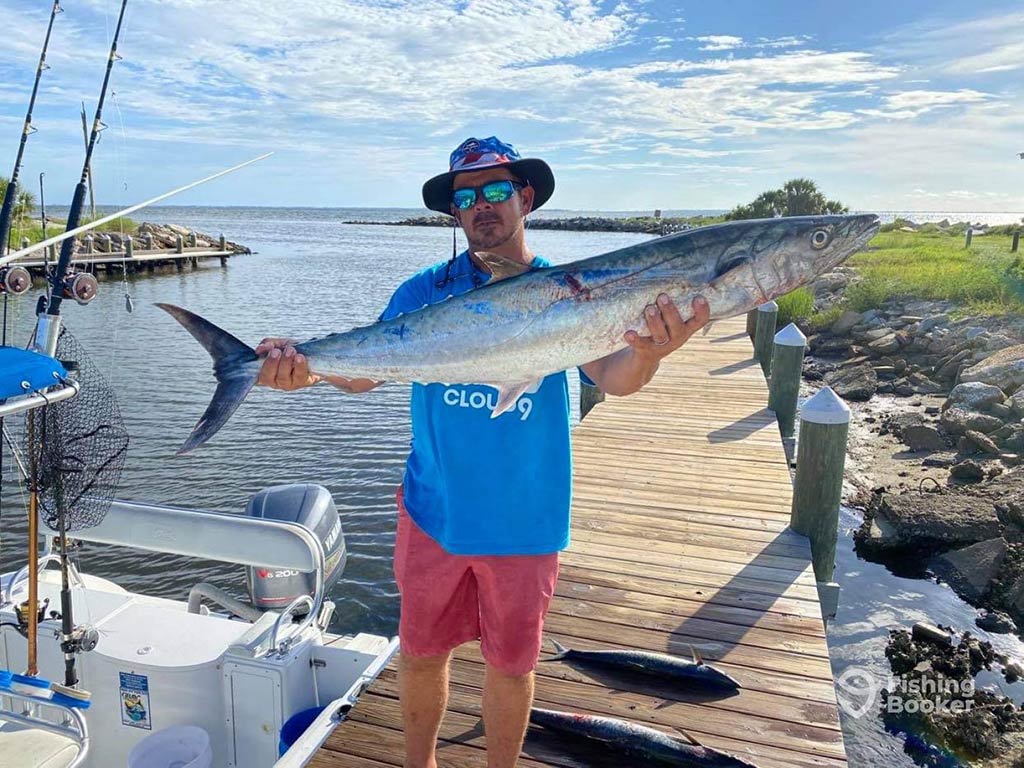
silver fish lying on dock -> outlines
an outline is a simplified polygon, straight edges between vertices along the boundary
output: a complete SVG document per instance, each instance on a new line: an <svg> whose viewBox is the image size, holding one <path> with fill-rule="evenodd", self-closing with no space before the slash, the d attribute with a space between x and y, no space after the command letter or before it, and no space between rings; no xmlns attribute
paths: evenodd
<svg viewBox="0 0 1024 768"><path fill-rule="evenodd" d="M513 407L521 394L547 375L597 360L627 346L623 336L629 329L645 335L644 308L665 292L687 318L694 298L702 295L709 303L712 320L736 316L800 286L831 269L865 246L878 229L878 216L866 215L794 217L733 222L685 231L568 264L528 271L393 319L297 344L313 373L384 381L490 385L499 390L492 416L498 416ZM178 453L188 452L212 437L225 423L255 383L262 363L251 347L197 315L170 304L158 304L180 322L212 354L218 386L209 406Z"/></svg>
<svg viewBox="0 0 1024 768"><path fill-rule="evenodd" d="M543 662L562 660L577 661L626 670L640 672L664 678L693 682L702 685L733 690L741 688L740 684L729 675L714 667L705 663L695 649L691 649L693 654L693 661L676 656L643 651L621 650L578 650L565 647L555 640L550 639L557 651L556 655L542 659Z"/></svg>
<svg viewBox="0 0 1024 768"><path fill-rule="evenodd" d="M675 766L679 768L757 768L754 764L700 744L695 739L680 731L687 738L688 742L676 739L656 729L619 719L579 713L570 713L533 707L530 712L530 722L551 730L573 735L599 742L605 746L644 761L636 765L652 765Z"/></svg>

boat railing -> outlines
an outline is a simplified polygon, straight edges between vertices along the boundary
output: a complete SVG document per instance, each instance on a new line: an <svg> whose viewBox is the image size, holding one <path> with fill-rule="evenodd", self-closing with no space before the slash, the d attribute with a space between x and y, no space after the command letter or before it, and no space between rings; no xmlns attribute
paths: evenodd
<svg viewBox="0 0 1024 768"><path fill-rule="evenodd" d="M74 532L74 539L270 569L287 569L314 574L315 585L311 610L297 629L285 636L292 639L319 615L324 599L324 550L320 541L305 525L234 514L114 499L102 521L96 526ZM43 533L58 534L43 524ZM282 615L290 615L296 606L290 606ZM267 654L280 650L272 645Z"/></svg>

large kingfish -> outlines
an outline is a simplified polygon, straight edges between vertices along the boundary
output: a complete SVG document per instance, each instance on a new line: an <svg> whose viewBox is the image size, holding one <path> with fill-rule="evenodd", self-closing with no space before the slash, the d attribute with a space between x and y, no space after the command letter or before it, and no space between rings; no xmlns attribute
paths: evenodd
<svg viewBox="0 0 1024 768"><path fill-rule="evenodd" d="M696 650L691 648L693 660L667 654L635 650L580 650L565 647L555 640L551 639L557 654L540 660L546 662L562 660L574 661L647 674L663 679L681 680L698 685L734 690L742 687L734 678L713 666L705 663Z"/></svg>
<svg viewBox="0 0 1024 768"><path fill-rule="evenodd" d="M297 344L313 373L387 381L490 385L499 390L493 416L510 409L522 394L544 376L596 360L625 347L624 334L631 329L645 335L644 308L665 292L687 318L694 298L702 294L709 303L712 320L738 315L791 290L830 270L864 246L879 229L875 215L836 215L740 221L685 231L568 264L532 270L395 318ZM180 322L212 354L218 386L209 406L178 453L190 451L216 434L255 383L262 362L251 347L197 315L173 305L158 304Z"/></svg>
<svg viewBox="0 0 1024 768"><path fill-rule="evenodd" d="M614 718L578 713L570 713L533 707L530 712L530 722L548 729L596 741L616 752L642 760L635 765L652 765L675 766L682 768L757 768L752 763L700 744L694 739L681 731L688 741L682 741L653 728Z"/></svg>

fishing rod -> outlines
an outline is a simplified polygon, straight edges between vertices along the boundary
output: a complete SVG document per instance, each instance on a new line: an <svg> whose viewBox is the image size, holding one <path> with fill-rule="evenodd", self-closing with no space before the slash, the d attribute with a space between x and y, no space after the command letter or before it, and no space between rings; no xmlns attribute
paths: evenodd
<svg viewBox="0 0 1024 768"><path fill-rule="evenodd" d="M29 102L28 108L12 174L7 186L0 209L0 255L6 250L10 235L14 209L17 195L18 180L28 136L36 131L32 126L32 115L41 78L43 71L49 68L46 62L46 55L56 15L63 11L58 0L54 0ZM28 288L24 286L24 277L20 272L12 282L7 270L0 269L0 290L12 293L24 293Z"/></svg>
<svg viewBox="0 0 1024 768"><path fill-rule="evenodd" d="M119 14L111 44L110 51L95 113L80 179L75 189L66 225L66 232L78 228L86 193L91 160L102 127L102 112L114 63L120 58L117 52L117 46L123 22L128 0L122 0ZM59 316L61 304L66 293L65 280L75 246L74 241L70 238L63 241L59 259L51 279L51 294L45 310L47 315L54 318Z"/></svg>
<svg viewBox="0 0 1024 768"><path fill-rule="evenodd" d="M75 249L75 241L69 237L63 241L58 262L49 280L49 296L40 297L35 341L36 347L51 357L55 357L60 333L60 306L66 294L82 300L95 294L94 284L85 289L77 279L74 285L66 284L71 260ZM68 510L61 508L58 515L58 536L61 571L61 649L63 653L65 670L64 686L58 689L67 695L87 697L85 693L74 691L78 683L75 656L80 649L73 621L69 574L67 527ZM76 187L68 215L66 231L78 228L84 202L91 159L102 127L102 111L114 63L118 60L117 47L128 0L122 0L119 15L111 43L110 50L79 182ZM30 512L29 548L30 606L28 613L29 674L36 674L36 662L38 619L36 605L32 602L33 584L38 578L38 514L33 503ZM45 406L41 419L44 431L47 421ZM30 500L34 500L37 496L34 488ZM40 439L46 441L45 431ZM37 483L38 477L33 477L32 482Z"/></svg>
<svg viewBox="0 0 1024 768"><path fill-rule="evenodd" d="M208 176L110 214L88 223L66 231L61 234L48 238L41 242L16 251L0 258L0 267L26 255L66 240L122 217L175 195L226 175L272 156L274 152L268 152L244 162L217 172Z"/></svg>

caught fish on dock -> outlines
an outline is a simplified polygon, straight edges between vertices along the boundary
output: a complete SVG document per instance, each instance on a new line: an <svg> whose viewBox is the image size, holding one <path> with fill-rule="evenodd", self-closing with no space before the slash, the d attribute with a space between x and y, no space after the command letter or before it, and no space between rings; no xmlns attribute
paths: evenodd
<svg viewBox="0 0 1024 768"><path fill-rule="evenodd" d="M541 659L542 662L566 660L643 673L664 679L683 680L705 686L735 690L741 687L740 683L724 672L704 662L696 650L691 648L693 661L673 655L634 650L578 650L565 647L555 640L551 639L556 651L556 655Z"/></svg>
<svg viewBox="0 0 1024 768"><path fill-rule="evenodd" d="M865 246L878 229L878 216L866 214L796 217L731 222L682 232L567 264L531 270L388 320L296 344L314 374L399 382L493 385L498 391L492 414L496 417L513 407L520 396L547 375L598 360L626 346L626 331L646 334L645 307L665 292L687 319L696 296L707 299L712 320L735 316L789 292L828 271ZM170 304L157 304L180 322L212 355L218 385L211 402L178 453L188 452L212 437L223 426L257 380L262 361L251 347L196 314Z"/></svg>
<svg viewBox="0 0 1024 768"><path fill-rule="evenodd" d="M530 712L530 722L550 730L580 737L600 743L606 747L644 761L636 765L675 766L679 768L758 768L754 764L701 744L680 729L680 734L686 737L686 741L678 740L659 730L620 719L587 714L563 712L533 707Z"/></svg>

